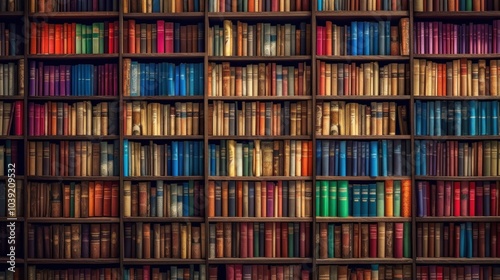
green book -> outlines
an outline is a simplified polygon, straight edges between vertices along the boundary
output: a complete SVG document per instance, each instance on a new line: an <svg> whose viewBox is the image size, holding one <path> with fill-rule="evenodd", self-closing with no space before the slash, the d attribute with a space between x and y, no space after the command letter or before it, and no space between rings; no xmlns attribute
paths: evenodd
<svg viewBox="0 0 500 280"><path fill-rule="evenodd" d="M338 184L338 216L341 217L348 217L349 213L349 209L348 190L348 181L339 181Z"/></svg>
<svg viewBox="0 0 500 280"><path fill-rule="evenodd" d="M104 54L104 23L102 22L100 23L99 24L99 54Z"/></svg>
<svg viewBox="0 0 500 280"><path fill-rule="evenodd" d="M378 182L376 183L377 187L377 216L380 217L384 217L385 215L385 202L384 204L385 198L385 187L384 182Z"/></svg>
<svg viewBox="0 0 500 280"><path fill-rule="evenodd" d="M76 54L82 54L82 25L80 24L76 24L76 32L75 30L76 35L75 42L76 50Z"/></svg>
<svg viewBox="0 0 500 280"><path fill-rule="evenodd" d="M99 54L99 36L100 30L99 23L93 23L92 26L92 54Z"/></svg>
<svg viewBox="0 0 500 280"><path fill-rule="evenodd" d="M86 26L87 32L86 30L87 37L86 44L86 50L87 50L86 54L92 54L92 25L88 25Z"/></svg>
<svg viewBox="0 0 500 280"><path fill-rule="evenodd" d="M411 258L411 223L409 222L405 222L403 228L403 257L407 258Z"/></svg>
<svg viewBox="0 0 500 280"><path fill-rule="evenodd" d="M319 216L328 217L329 211L329 203L328 205L329 199L329 182L327 181L322 181L320 182L321 186L321 215Z"/></svg>
<svg viewBox="0 0 500 280"><path fill-rule="evenodd" d="M401 215L401 181L395 180L393 186L393 216L396 217L400 217Z"/></svg>
<svg viewBox="0 0 500 280"><path fill-rule="evenodd" d="M294 257L294 227L293 223L288 223L288 257Z"/></svg>
<svg viewBox="0 0 500 280"><path fill-rule="evenodd" d="M337 217L337 181L330 181L329 184L329 203L328 201L329 207L329 216L332 217Z"/></svg>
<svg viewBox="0 0 500 280"><path fill-rule="evenodd" d="M87 52L87 27L85 25L81 25L81 54L86 54Z"/></svg>
<svg viewBox="0 0 500 280"><path fill-rule="evenodd" d="M316 199L315 206L316 216L320 216L320 211L321 207L320 202L320 191L321 193L320 181L316 181L315 192L315 201Z"/></svg>
<svg viewBox="0 0 500 280"><path fill-rule="evenodd" d="M259 248L260 244L260 240L259 225L258 223L254 223L253 229L254 233L254 257L260 257Z"/></svg>

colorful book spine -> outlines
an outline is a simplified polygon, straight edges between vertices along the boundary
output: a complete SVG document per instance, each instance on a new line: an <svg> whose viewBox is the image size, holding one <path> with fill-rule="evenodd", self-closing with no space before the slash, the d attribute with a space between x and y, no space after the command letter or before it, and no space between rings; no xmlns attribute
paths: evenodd
<svg viewBox="0 0 500 280"><path fill-rule="evenodd" d="M317 11L408 11L409 0L386 1L366 0L323 0L317 2Z"/></svg>
<svg viewBox="0 0 500 280"><path fill-rule="evenodd" d="M46 0L42 1L30 1L30 13L44 13L67 12L118 12L118 5L119 1L115 0L103 0L99 1L85 0L81 1L61 0Z"/></svg>
<svg viewBox="0 0 500 280"><path fill-rule="evenodd" d="M22 59L17 62L18 63L12 62L0 64L0 96L24 96L24 63L24 59Z"/></svg>
<svg viewBox="0 0 500 280"><path fill-rule="evenodd" d="M203 0L193 0L189 1L173 0L129 0L124 2L124 13L185 13L200 12L204 12L205 8L205 4Z"/></svg>

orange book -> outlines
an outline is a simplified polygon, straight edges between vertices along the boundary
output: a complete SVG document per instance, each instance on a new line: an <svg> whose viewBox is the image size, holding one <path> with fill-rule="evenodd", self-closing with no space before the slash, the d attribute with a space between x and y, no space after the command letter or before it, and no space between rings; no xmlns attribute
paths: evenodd
<svg viewBox="0 0 500 280"><path fill-rule="evenodd" d="M222 207L222 217L228 217L229 215L229 208L228 210L229 205L228 201L229 189L229 185L228 187L229 182L227 181L223 181L221 185L222 185L222 197L221 201Z"/></svg>
<svg viewBox="0 0 500 280"><path fill-rule="evenodd" d="M326 77L325 78L326 68L326 64L323 60L322 62L318 63L317 72L319 77L319 81L318 94L323 96L324 94L325 96Z"/></svg>
<svg viewBox="0 0 500 280"><path fill-rule="evenodd" d="M394 182L391 180L386 180L385 183L385 216L388 217L393 217L394 209L393 198L394 200L393 190L394 192L394 185L393 187Z"/></svg>
<svg viewBox="0 0 500 280"><path fill-rule="evenodd" d="M94 217L95 215L95 187L94 182L89 182L89 193L88 212L88 217Z"/></svg>
<svg viewBox="0 0 500 280"><path fill-rule="evenodd" d="M48 54L55 54L55 25L53 24L48 24L48 42L47 40L48 48Z"/></svg>
<svg viewBox="0 0 500 280"><path fill-rule="evenodd" d="M210 181L208 185L208 217L215 217L215 185L214 181Z"/></svg>
<svg viewBox="0 0 500 280"><path fill-rule="evenodd" d="M255 2L253 1L249 1L248 4L248 12L255 12Z"/></svg>
<svg viewBox="0 0 500 280"><path fill-rule="evenodd" d="M107 217L111 216L111 208L112 192L112 188L111 183L113 182L104 182L103 192L102 215L103 216Z"/></svg>
<svg viewBox="0 0 500 280"><path fill-rule="evenodd" d="M238 217L243 217L243 186L242 181L237 181L236 184L236 207L237 212L236 215Z"/></svg>
<svg viewBox="0 0 500 280"><path fill-rule="evenodd" d="M128 37L129 43L129 53L136 53L136 42L135 44L136 38L136 27L135 20L129 20L128 23L129 39Z"/></svg>
<svg viewBox="0 0 500 280"><path fill-rule="evenodd" d="M72 23L71 28L71 36L69 42L70 40L70 54L75 54L76 52L76 23Z"/></svg>
<svg viewBox="0 0 500 280"><path fill-rule="evenodd" d="M326 55L332 55L332 31L333 25L331 21L327 21L326 24Z"/></svg>
<svg viewBox="0 0 500 280"><path fill-rule="evenodd" d="M258 111L259 109L259 115L258 113L259 119L259 134L257 135L265 135L265 102L262 102L258 104L259 106Z"/></svg>
<svg viewBox="0 0 500 280"><path fill-rule="evenodd" d="M55 42L54 40L55 48L55 54L62 54L62 43L62 25L60 24L56 24L55 27Z"/></svg>
<svg viewBox="0 0 500 280"><path fill-rule="evenodd" d="M95 212L94 212L96 217L102 217L103 213L103 204L104 192L104 188L102 182L98 181L95 183L94 199L95 198L94 202Z"/></svg>
<svg viewBox="0 0 500 280"><path fill-rule="evenodd" d="M267 185L266 181L262 181L261 184L261 217L267 217Z"/></svg>
<svg viewBox="0 0 500 280"><path fill-rule="evenodd" d="M309 159L308 162L308 168L307 170L308 172L306 176L312 176L313 164L313 145L312 141L308 141L308 153L307 155Z"/></svg>
<svg viewBox="0 0 500 280"><path fill-rule="evenodd" d="M307 176L308 172L309 161L308 154L309 154L308 149L309 148L308 141L302 141L302 154L301 175L303 176Z"/></svg>
<svg viewBox="0 0 500 280"><path fill-rule="evenodd" d="M401 213L402 217L411 217L411 197L412 193L411 186L411 180L402 180L401 185L401 205L402 209Z"/></svg>
<svg viewBox="0 0 500 280"><path fill-rule="evenodd" d="M49 37L49 26L47 22L42 22L41 25L41 32L42 36L41 45L41 53L44 54L48 54L49 48L48 49Z"/></svg>
<svg viewBox="0 0 500 280"><path fill-rule="evenodd" d="M278 196L278 202L277 217L281 217L283 216L282 212L283 204L283 198L282 189L283 191L282 181L278 181L277 188L276 187L278 193L277 198Z"/></svg>

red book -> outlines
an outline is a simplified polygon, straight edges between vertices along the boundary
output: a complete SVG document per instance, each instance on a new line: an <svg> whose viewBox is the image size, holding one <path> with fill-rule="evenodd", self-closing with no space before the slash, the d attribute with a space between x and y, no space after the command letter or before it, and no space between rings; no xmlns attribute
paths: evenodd
<svg viewBox="0 0 500 280"><path fill-rule="evenodd" d="M111 183L113 182L104 182L103 197L103 211L102 215L106 217L112 216L111 215L112 195L112 187Z"/></svg>
<svg viewBox="0 0 500 280"><path fill-rule="evenodd" d="M254 233L253 228L253 224L251 223L250 222L247 226L247 232L248 240L247 244L244 245L247 246L247 254L249 258L253 258L254 257L253 252L254 236L253 238Z"/></svg>
<svg viewBox="0 0 500 280"><path fill-rule="evenodd" d="M150 267L149 265L145 265L144 267L143 265L143 278L141 279L150 279Z"/></svg>
<svg viewBox="0 0 500 280"><path fill-rule="evenodd" d="M157 23L157 53L164 53L165 51L165 21L161 20L158 20Z"/></svg>
<svg viewBox="0 0 500 280"><path fill-rule="evenodd" d="M235 268L233 264L229 264L227 265L226 266L226 280L233 280L235 276ZM217 274L213 275L216 276L216 275Z"/></svg>
<svg viewBox="0 0 500 280"><path fill-rule="evenodd" d="M128 27L129 35L128 39L129 41L128 48L128 52L131 53L136 53L135 44L135 39L136 41L135 35L136 31L134 30L136 29L135 20L129 20L128 23Z"/></svg>
<svg viewBox="0 0 500 280"><path fill-rule="evenodd" d="M23 107L23 101L16 101L14 107L15 114L15 118L14 135L15 135L19 136L23 134L23 123L24 125L23 118L23 112L24 114Z"/></svg>
<svg viewBox="0 0 500 280"><path fill-rule="evenodd" d="M281 244L282 252L282 256L284 257L288 257L288 226L286 223L282 223L281 226L281 232L282 238L281 237L282 246Z"/></svg>
<svg viewBox="0 0 500 280"><path fill-rule="evenodd" d="M453 203L454 211L453 216L460 216L461 214L461 202L460 198L461 192L461 186L460 182L453 182L454 196L454 205Z"/></svg>
<svg viewBox="0 0 500 280"><path fill-rule="evenodd" d="M498 191L496 182L492 182L490 188L491 201L490 204L490 215L493 216L498 216L498 212L497 205L498 204L497 193Z"/></svg>
<svg viewBox="0 0 500 280"><path fill-rule="evenodd" d="M174 26L173 22L165 22L165 28L164 33L165 39L165 53L173 53L174 51Z"/></svg>
<svg viewBox="0 0 500 280"><path fill-rule="evenodd" d="M113 182L111 186L111 216L114 217L118 217L119 215L119 187L117 182Z"/></svg>
<svg viewBox="0 0 500 280"><path fill-rule="evenodd" d="M272 247L273 241L273 224L271 223L265 223L265 257L273 257L273 253L272 255L273 249L273 245Z"/></svg>
<svg viewBox="0 0 500 280"><path fill-rule="evenodd" d="M484 193L483 183L481 182L476 182L476 194L475 198L476 206L475 211L476 216L484 216L483 205L483 191Z"/></svg>
<svg viewBox="0 0 500 280"><path fill-rule="evenodd" d="M459 256L460 258L460 226L456 226L458 227L455 227L455 245L454 243L455 252L454 257L458 258ZM464 236L463 238L465 238Z"/></svg>
<svg viewBox="0 0 500 280"><path fill-rule="evenodd" d="M247 258L248 256L248 230L247 223L241 223L240 226L240 235L241 233L240 240L240 258Z"/></svg>
<svg viewBox="0 0 500 280"><path fill-rule="evenodd" d="M280 224L276 224L275 229L275 257L278 258L283 257L281 253L282 253L281 248L281 228Z"/></svg>
<svg viewBox="0 0 500 280"><path fill-rule="evenodd" d="M436 205L437 209L436 216L442 217L443 215L444 217L445 209L445 185L444 181L437 181L437 201Z"/></svg>
<svg viewBox="0 0 500 280"><path fill-rule="evenodd" d="M475 182L471 181L469 183L469 194L468 196L469 200L468 215L471 216L475 216L475 211L476 207L475 205L476 189Z"/></svg>
<svg viewBox="0 0 500 280"><path fill-rule="evenodd" d="M299 254L301 258L305 258L306 257L305 253L306 249L306 238L305 227L305 223L300 223L299 226L300 241L299 248L300 249Z"/></svg>
<svg viewBox="0 0 500 280"><path fill-rule="evenodd" d="M469 193L468 184L465 180L460 183L461 187L460 185L461 191L460 189L461 194L460 199L460 212L461 216L468 216L468 211L469 197Z"/></svg>
<svg viewBox="0 0 500 280"><path fill-rule="evenodd" d="M103 200L104 190L103 183L99 181L98 181L96 182L95 183L95 191L94 189L95 201L94 206L95 208L94 213L95 217L102 217L103 215Z"/></svg>
<svg viewBox="0 0 500 280"><path fill-rule="evenodd" d="M377 241L378 243L377 235L378 231L377 226L377 224L370 224L369 233L370 233L369 238L369 247L370 245L369 256L372 258L376 258L377 256Z"/></svg>
<svg viewBox="0 0 500 280"><path fill-rule="evenodd" d="M402 258L403 256L403 238L404 232L403 227L403 223L397 222L399 223L395 223L395 236L394 253L394 257L397 258Z"/></svg>
<svg viewBox="0 0 500 280"><path fill-rule="evenodd" d="M235 267L234 272L234 278L232 279L238 280L236 279L242 280L243 278L243 269L242 264L235 264L234 267Z"/></svg>
<svg viewBox="0 0 500 280"><path fill-rule="evenodd" d="M274 183L272 182L267 182L267 217L274 217Z"/></svg>

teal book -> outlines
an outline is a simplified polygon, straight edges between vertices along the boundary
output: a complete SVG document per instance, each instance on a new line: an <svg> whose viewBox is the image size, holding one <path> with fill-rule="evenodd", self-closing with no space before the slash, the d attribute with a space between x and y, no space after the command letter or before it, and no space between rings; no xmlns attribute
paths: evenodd
<svg viewBox="0 0 500 280"><path fill-rule="evenodd" d="M329 207L329 216L332 217L337 217L337 181L330 181L329 184L329 203L328 201Z"/></svg>
<svg viewBox="0 0 500 280"><path fill-rule="evenodd" d="M401 181L397 180L396 179L393 183L393 216L396 217L401 217Z"/></svg>
<svg viewBox="0 0 500 280"><path fill-rule="evenodd" d="M338 216L341 217L348 217L349 213L349 204L348 185L348 181L347 181L341 180L343 181L338 181Z"/></svg>
<svg viewBox="0 0 500 280"><path fill-rule="evenodd" d="M384 217L385 215L385 187L384 182L377 182L376 185L376 189L377 197L376 201L377 209L377 216L380 217Z"/></svg>

